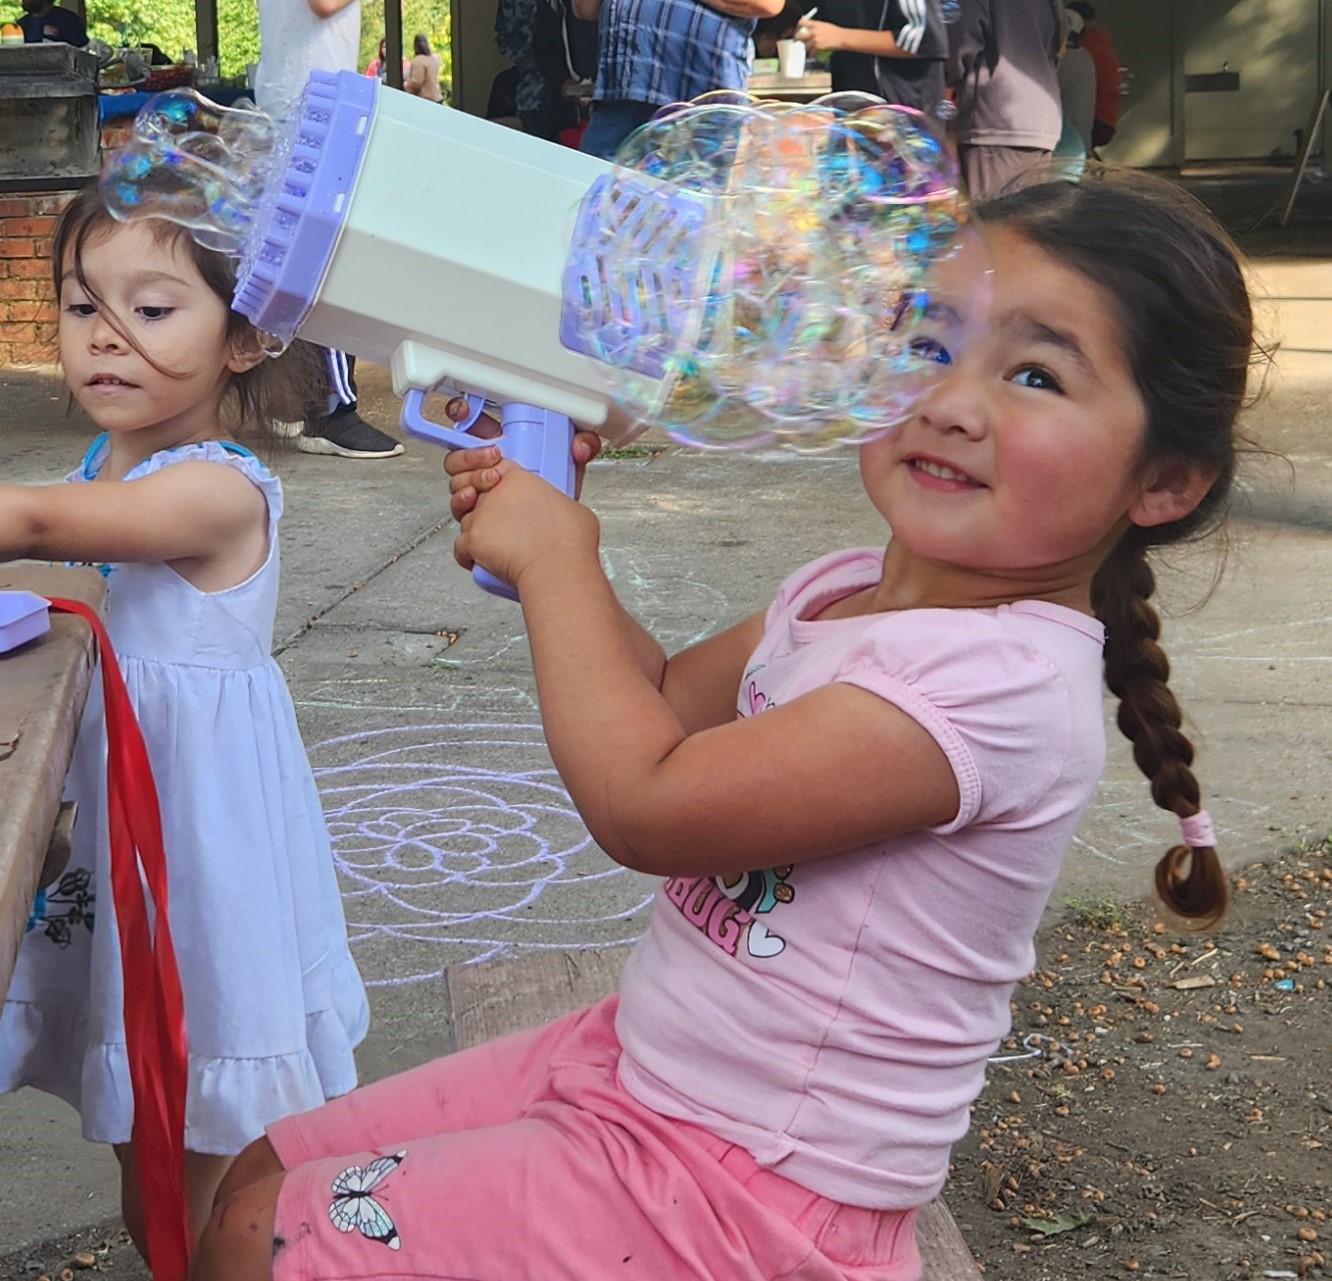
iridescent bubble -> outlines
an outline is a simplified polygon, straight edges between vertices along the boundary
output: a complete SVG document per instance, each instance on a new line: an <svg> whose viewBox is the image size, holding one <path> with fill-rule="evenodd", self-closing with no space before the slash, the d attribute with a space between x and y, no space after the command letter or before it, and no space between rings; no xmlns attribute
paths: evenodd
<svg viewBox="0 0 1332 1281"><path fill-rule="evenodd" d="M109 211L120 219L145 216L162 217L189 229L199 243L237 256L243 251L251 222L278 149L279 129L268 116L257 111L221 107L191 90L174 90L154 96L139 111L129 141L111 156L104 168L100 187Z"/></svg>
<svg viewBox="0 0 1332 1281"><path fill-rule="evenodd" d="M957 117L958 111L957 107L954 101L950 99L942 99L937 105L935 109L935 114L940 121L948 122L953 120Z"/></svg>
<svg viewBox="0 0 1332 1281"><path fill-rule="evenodd" d="M605 366L613 393L626 411L690 444L730 449L770 445L805 451L865 442L894 428L942 368L929 344L919 342L934 270L958 251L966 219L954 155L934 122L921 113L862 94L833 94L806 105L768 103L727 94L667 108L624 142L613 179L581 219L571 251L571 273L583 286L573 308L578 332Z"/></svg>
<svg viewBox="0 0 1332 1281"><path fill-rule="evenodd" d="M939 0L939 11L942 21L947 24L955 23L960 18L962 6L961 0Z"/></svg>

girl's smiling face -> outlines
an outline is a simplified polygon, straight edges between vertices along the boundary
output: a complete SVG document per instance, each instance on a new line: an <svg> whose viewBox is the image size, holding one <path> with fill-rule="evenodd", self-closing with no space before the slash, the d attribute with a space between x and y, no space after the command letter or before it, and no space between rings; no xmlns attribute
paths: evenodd
<svg viewBox="0 0 1332 1281"><path fill-rule="evenodd" d="M988 235L993 272L986 317L934 322L928 333L951 361L899 430L860 449L861 472L868 494L892 528L895 546L920 558L1032 586L1087 580L1131 519L1145 482L1140 462L1146 419L1144 403L1129 367L1120 323L1109 297L1099 286L1001 225Z"/></svg>
<svg viewBox="0 0 1332 1281"><path fill-rule="evenodd" d="M147 219L93 230L81 250L82 284L71 260L61 265L59 352L71 394L98 427L113 433L148 431L156 448L219 435L218 408L236 363L227 336L229 306L206 284L180 236L163 236Z"/></svg>

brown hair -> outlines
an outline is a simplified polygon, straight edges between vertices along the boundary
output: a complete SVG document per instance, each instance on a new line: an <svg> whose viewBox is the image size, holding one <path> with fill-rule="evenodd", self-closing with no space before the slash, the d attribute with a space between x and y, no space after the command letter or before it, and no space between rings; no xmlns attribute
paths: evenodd
<svg viewBox="0 0 1332 1281"><path fill-rule="evenodd" d="M1103 288L1116 306L1125 353L1147 411L1141 464L1174 459L1214 469L1218 477L1196 509L1180 521L1148 528L1130 526L1095 575L1090 589L1093 608L1106 627L1105 683L1120 701L1117 724L1132 743L1135 762L1150 781L1154 803L1184 819L1201 809L1201 789L1191 768L1194 748L1181 729L1182 713L1168 683L1170 665L1160 642L1160 617L1151 603L1156 581L1147 555L1150 549L1202 537L1224 523L1241 442L1236 429L1256 351L1251 304L1235 247L1201 204L1163 181L1092 167L1081 181L1042 182L997 198L979 210L983 223L1003 225ZM1156 887L1165 906L1203 928L1219 919L1227 906L1227 882L1215 848L1174 845L1156 866Z"/></svg>
<svg viewBox="0 0 1332 1281"><path fill-rule="evenodd" d="M237 435L271 447L280 441L270 426L275 421L299 421L323 411L326 382L317 348L298 340L276 357L267 358L249 370L231 376L226 407L230 421L227 427ZM53 233L52 264L57 302L60 298L66 267L71 269L80 286L111 325L136 352L166 376L176 375L158 364L130 334L122 321L88 283L82 263L86 245L120 224L107 209L95 184L80 191L61 213ZM246 317L230 308L236 282L234 263L225 253L200 246L186 229L165 218L144 214L160 243L183 244L206 285L229 306L225 339L239 350L262 345L261 336Z"/></svg>

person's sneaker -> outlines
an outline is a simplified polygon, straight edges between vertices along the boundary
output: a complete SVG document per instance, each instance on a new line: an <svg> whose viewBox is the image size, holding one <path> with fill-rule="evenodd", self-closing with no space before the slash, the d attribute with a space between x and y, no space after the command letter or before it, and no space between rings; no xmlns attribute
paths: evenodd
<svg viewBox="0 0 1332 1281"><path fill-rule="evenodd" d="M309 422L296 442L298 449L304 452L358 459L379 459L397 456L405 451L401 442L371 426L353 410Z"/></svg>

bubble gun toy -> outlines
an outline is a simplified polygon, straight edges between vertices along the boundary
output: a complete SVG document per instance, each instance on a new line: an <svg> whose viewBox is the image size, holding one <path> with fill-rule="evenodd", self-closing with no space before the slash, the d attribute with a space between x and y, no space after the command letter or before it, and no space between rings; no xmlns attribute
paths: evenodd
<svg viewBox="0 0 1332 1281"><path fill-rule="evenodd" d="M476 445L469 432L487 401L499 405L501 453L572 493L571 437L575 424L620 444L655 423L682 440L713 449L775 444L807 449L863 440L892 427L931 368L911 334L926 310L921 282L930 266L953 251L963 218L952 158L924 117L861 95L839 95L804 109L721 94L667 111L630 138L615 165L386 88L364 75L315 72L289 120L220 108L185 90L159 95L140 111L131 143L114 156L103 177L103 192L117 216L167 216L239 260L234 306L281 346L296 336L390 367L406 433L451 449ZM455 425L425 418L422 401L434 389L467 396L470 417ZM512 588L477 569L480 585L512 598Z"/></svg>

